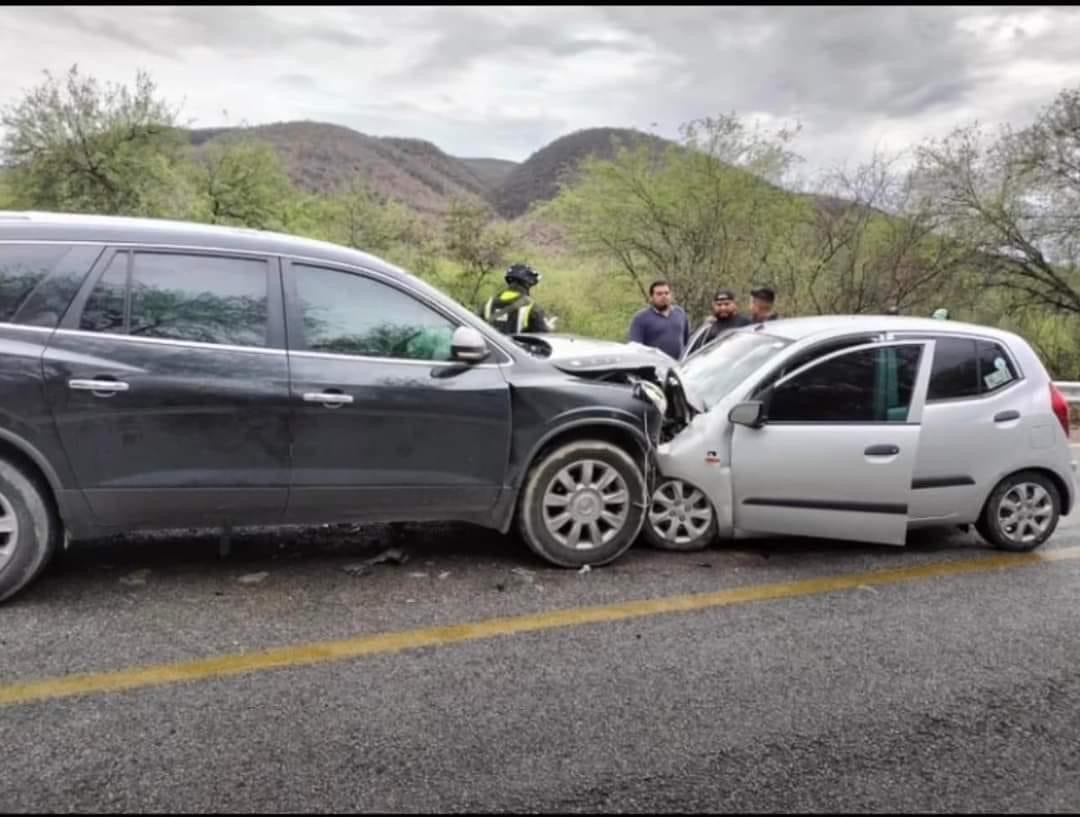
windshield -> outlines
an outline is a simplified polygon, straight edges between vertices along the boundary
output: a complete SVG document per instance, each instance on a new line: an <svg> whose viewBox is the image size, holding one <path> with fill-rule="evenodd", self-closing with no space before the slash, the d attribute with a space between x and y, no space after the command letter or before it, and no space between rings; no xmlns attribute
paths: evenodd
<svg viewBox="0 0 1080 817"><path fill-rule="evenodd" d="M755 331L735 331L727 334L689 358L675 370L689 397L700 404L701 409L708 410L727 395L752 373L775 356L792 341Z"/></svg>

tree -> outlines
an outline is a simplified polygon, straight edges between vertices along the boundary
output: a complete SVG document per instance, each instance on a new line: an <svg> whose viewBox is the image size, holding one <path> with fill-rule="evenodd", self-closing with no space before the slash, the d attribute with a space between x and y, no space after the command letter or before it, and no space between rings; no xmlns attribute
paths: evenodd
<svg viewBox="0 0 1080 817"><path fill-rule="evenodd" d="M278 155L271 145L252 140L226 139L212 143L196 157L193 169L195 189L199 199L199 215L209 223L241 226L259 229L280 229L284 226L283 205L292 193L290 182Z"/></svg>
<svg viewBox="0 0 1080 817"><path fill-rule="evenodd" d="M682 144L659 151L649 145L617 146L612 160L586 159L576 180L564 184L557 199L544 209L564 226L577 250L598 261L613 263L646 297L650 280L662 277L672 283L678 300L692 312L706 313L714 289L721 285L745 289L755 282L769 281L787 267L780 237L792 232L805 217L808 205L777 186L799 158L788 148L795 132L783 128L772 135L749 129L732 115L697 120L682 127Z"/></svg>
<svg viewBox="0 0 1080 817"><path fill-rule="evenodd" d="M519 238L509 225L495 223L492 211L486 205L475 205L456 200L451 205L444 227L444 247L449 258L461 267L461 274L454 282L444 282L458 299L471 306L477 304L481 290L496 271L505 267L511 253L519 244Z"/></svg>
<svg viewBox="0 0 1080 817"><path fill-rule="evenodd" d="M1006 126L993 139L976 125L960 128L944 139L930 142L919 149L921 183L937 203L942 220L956 239L967 242L981 254L987 283L1005 288L1019 298L1018 306L1036 304L1063 312L1080 315L1080 88L1063 90L1029 127L1017 132Z"/></svg>
<svg viewBox="0 0 1080 817"><path fill-rule="evenodd" d="M903 312L929 312L944 302L956 307L974 259L968 247L942 234L932 201L916 189L913 173L898 166L901 158L877 154L851 171L842 168L828 174L816 195L811 196L810 223L790 234L789 261L779 283L792 310L822 314L880 313L893 306Z"/></svg>
<svg viewBox="0 0 1080 817"><path fill-rule="evenodd" d="M354 177L343 194L334 199L338 209L337 216L343 243L355 249L378 255L390 255L399 245L410 242L413 237L415 217L404 205L386 200L362 177Z"/></svg>
<svg viewBox="0 0 1080 817"><path fill-rule="evenodd" d="M6 132L0 145L0 157L10 168L12 194L20 206L55 210L134 215L155 215L182 212L190 202L179 169L182 139L175 126L177 112L157 96L156 86L146 73L138 71L134 89L112 84L101 86L95 78L82 76L74 65L62 80L46 72L46 81L26 93L21 100L3 109L0 120Z"/></svg>

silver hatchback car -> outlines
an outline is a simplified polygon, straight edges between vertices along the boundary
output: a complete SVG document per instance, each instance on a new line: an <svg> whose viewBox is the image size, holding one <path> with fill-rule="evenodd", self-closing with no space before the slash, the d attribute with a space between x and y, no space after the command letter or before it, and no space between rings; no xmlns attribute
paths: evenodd
<svg viewBox="0 0 1080 817"><path fill-rule="evenodd" d="M728 332L669 371L663 393L650 392L665 413L666 427L655 458L658 474L644 533L655 546L675 550L701 549L718 538L742 535L791 535L902 545L910 528L975 524L986 541L1005 550L1024 551L1043 545L1076 501L1076 465L1068 440L1068 406L1033 349L1017 335L978 325L888 316L828 317L781 320Z"/></svg>

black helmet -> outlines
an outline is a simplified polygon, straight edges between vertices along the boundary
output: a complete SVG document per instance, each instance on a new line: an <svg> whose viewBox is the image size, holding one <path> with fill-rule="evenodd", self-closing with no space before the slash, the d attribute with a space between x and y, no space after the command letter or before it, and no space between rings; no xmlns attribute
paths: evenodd
<svg viewBox="0 0 1080 817"><path fill-rule="evenodd" d="M518 263L511 266L505 274L505 278L506 282L511 284L516 283L520 284L527 288L535 286L541 279L541 275L529 266L525 264Z"/></svg>

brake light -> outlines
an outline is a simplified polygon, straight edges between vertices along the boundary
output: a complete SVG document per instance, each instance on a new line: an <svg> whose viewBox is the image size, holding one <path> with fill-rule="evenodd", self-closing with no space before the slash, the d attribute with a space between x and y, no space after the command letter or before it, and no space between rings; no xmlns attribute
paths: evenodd
<svg viewBox="0 0 1080 817"><path fill-rule="evenodd" d="M1070 415L1069 404L1063 393L1052 383L1050 385L1052 410L1057 417L1064 431L1066 438L1070 437Z"/></svg>

